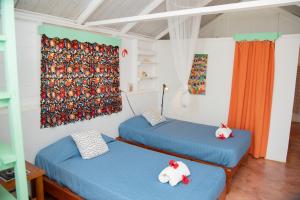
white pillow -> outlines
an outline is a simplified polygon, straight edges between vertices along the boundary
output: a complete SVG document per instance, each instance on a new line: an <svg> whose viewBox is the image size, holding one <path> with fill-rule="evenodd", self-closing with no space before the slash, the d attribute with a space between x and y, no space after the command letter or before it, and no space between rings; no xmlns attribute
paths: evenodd
<svg viewBox="0 0 300 200"><path fill-rule="evenodd" d="M153 126L154 126L167 120L166 119L166 118L157 111L153 110L148 110L150 111L147 111L142 114L145 119Z"/></svg>
<svg viewBox="0 0 300 200"><path fill-rule="evenodd" d="M95 130L91 130L91 131L80 133L76 133L71 135L71 136L76 144L79 151L83 159L90 159L98 156L105 153L109 150L107 145L103 139L100 133Z"/></svg>

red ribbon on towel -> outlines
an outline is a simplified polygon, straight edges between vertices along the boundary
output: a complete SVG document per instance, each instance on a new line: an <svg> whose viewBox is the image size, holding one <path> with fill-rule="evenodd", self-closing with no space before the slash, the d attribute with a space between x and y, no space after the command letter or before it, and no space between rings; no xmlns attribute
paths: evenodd
<svg viewBox="0 0 300 200"><path fill-rule="evenodd" d="M228 128L228 126L222 123L221 124L221 128Z"/></svg>
<svg viewBox="0 0 300 200"><path fill-rule="evenodd" d="M220 134L218 137L218 139L224 140L225 139L226 139L224 135L225 134Z"/></svg>
<svg viewBox="0 0 300 200"><path fill-rule="evenodd" d="M225 139L226 139L224 135L225 134L220 134L218 137L218 139L224 140ZM228 137L234 137L233 133L234 132L230 133L230 136Z"/></svg>
<svg viewBox="0 0 300 200"><path fill-rule="evenodd" d="M179 165L178 164L178 163L173 160L170 160L169 162L169 166L174 167L172 168L177 169Z"/></svg>
<svg viewBox="0 0 300 200"><path fill-rule="evenodd" d="M182 180L183 184L187 185L188 183L189 185L190 180L186 177L188 176L182 175Z"/></svg>

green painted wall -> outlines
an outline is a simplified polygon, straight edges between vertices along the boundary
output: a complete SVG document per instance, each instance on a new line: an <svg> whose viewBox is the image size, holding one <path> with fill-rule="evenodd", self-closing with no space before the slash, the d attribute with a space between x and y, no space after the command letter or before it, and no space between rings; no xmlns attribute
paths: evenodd
<svg viewBox="0 0 300 200"><path fill-rule="evenodd" d="M259 41L267 40L274 41L279 38L282 34L277 32L261 32L263 33L259 33L243 34L235 34L234 37L233 37L235 41L248 41L261 40Z"/></svg>
<svg viewBox="0 0 300 200"><path fill-rule="evenodd" d="M120 46L121 44L121 39L112 37L108 37L100 34L92 33L87 31L83 31L59 26L44 24L45 25L40 25L38 29L39 34L44 34L51 38L55 37L62 38L67 38L71 40L77 40L81 42L86 42L103 44L115 46Z"/></svg>

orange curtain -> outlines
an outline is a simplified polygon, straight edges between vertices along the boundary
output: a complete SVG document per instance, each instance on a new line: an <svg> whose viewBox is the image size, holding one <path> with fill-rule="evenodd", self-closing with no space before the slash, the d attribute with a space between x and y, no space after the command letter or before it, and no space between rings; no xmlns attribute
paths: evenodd
<svg viewBox="0 0 300 200"><path fill-rule="evenodd" d="M230 105L228 121L228 125L233 128L243 129L251 131L252 137L250 152L255 158L265 157L266 153L269 131L272 100L274 76L274 59L275 43L271 41L243 41L241 42L236 42L235 50L234 67L232 83L232 88Z"/></svg>

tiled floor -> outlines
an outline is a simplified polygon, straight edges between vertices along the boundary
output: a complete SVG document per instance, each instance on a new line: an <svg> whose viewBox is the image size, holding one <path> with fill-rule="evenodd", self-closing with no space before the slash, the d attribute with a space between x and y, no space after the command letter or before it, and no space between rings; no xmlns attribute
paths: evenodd
<svg viewBox="0 0 300 200"><path fill-rule="evenodd" d="M226 200L300 200L300 123L294 123L292 125L290 145L289 150L287 164L261 159L254 159L249 157L248 163L240 168L237 174L234 178L231 192L227 196ZM46 200L54 200L51 198L47 197Z"/></svg>
<svg viewBox="0 0 300 200"><path fill-rule="evenodd" d="M227 195L227 200L300 200L300 123L293 123L292 126L290 143L287 162L286 164L262 159L254 159L249 157L248 163L241 168L236 176L233 181L232 191Z"/></svg>

